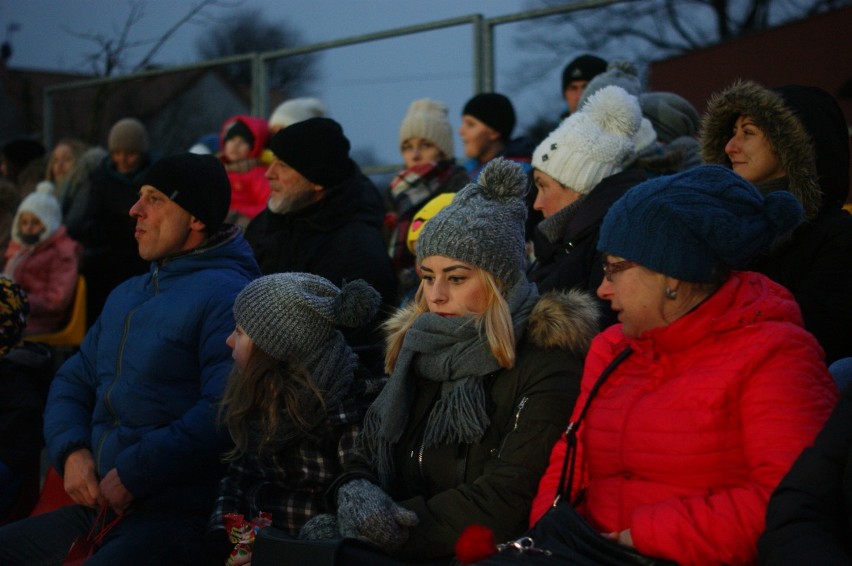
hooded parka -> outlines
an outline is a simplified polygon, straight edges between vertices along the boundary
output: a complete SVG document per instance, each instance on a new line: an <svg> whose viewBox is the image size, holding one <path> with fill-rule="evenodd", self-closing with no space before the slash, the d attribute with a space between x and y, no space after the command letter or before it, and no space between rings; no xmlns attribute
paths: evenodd
<svg viewBox="0 0 852 566"><path fill-rule="evenodd" d="M763 193L786 189L800 201L805 210L805 221L791 233L781 237L771 247L768 253L755 259L748 268L762 273L789 289L800 305L806 328L816 336L825 351L827 363L852 355L852 260L852 217L841 208L849 190L849 145L846 121L838 105L829 94L815 87L789 86L770 90L752 82L738 82L713 97L708 104L702 127L701 149L704 162L732 166L725 149L737 118L744 115L752 118L763 131L787 175L783 180L770 182L758 187Z"/></svg>

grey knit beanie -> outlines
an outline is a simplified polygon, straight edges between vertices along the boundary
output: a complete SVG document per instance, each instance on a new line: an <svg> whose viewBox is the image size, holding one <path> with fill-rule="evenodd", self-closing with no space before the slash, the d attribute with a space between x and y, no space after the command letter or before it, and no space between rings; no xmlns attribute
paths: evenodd
<svg viewBox="0 0 852 566"><path fill-rule="evenodd" d="M700 126L700 117L698 112L692 104L684 98L672 92L652 92L640 94L639 99L643 114L653 125L659 140L665 143L669 143L680 136L696 136Z"/></svg>
<svg viewBox="0 0 852 566"><path fill-rule="evenodd" d="M341 336L335 326L357 327L367 323L376 315L381 299L380 294L362 279L344 283L341 290L323 277L306 273L279 273L261 277L248 284L239 294L234 305L235 320L258 347L274 358L282 359L289 354L306 363L317 354L327 351L328 342Z"/></svg>
<svg viewBox="0 0 852 566"><path fill-rule="evenodd" d="M643 90L639 75L639 71L633 63L625 60L616 60L609 63L606 72L599 74L592 79L585 88L577 106L580 111L583 107L596 92L608 86L618 86L624 89L627 93L638 97Z"/></svg>
<svg viewBox="0 0 852 566"><path fill-rule="evenodd" d="M112 127L109 133L108 140L108 147L109 151L123 151L133 153L146 153L149 149L149 140L147 130L142 122L134 118L125 118L116 122Z"/></svg>
<svg viewBox="0 0 852 566"><path fill-rule="evenodd" d="M418 261L430 256L439 255L462 261L479 267L491 273L508 285L514 284L525 271L524 231L527 209L524 199L528 183L527 176L520 165L502 158L496 158L489 162L480 175L477 183L471 183L458 192L452 202L445 207L426 223L418 239L417 250Z"/></svg>

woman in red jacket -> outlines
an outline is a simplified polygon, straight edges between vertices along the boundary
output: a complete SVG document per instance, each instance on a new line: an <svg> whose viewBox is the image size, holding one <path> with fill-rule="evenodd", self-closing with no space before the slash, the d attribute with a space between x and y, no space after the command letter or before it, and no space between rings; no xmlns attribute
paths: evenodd
<svg viewBox="0 0 852 566"><path fill-rule="evenodd" d="M769 495L802 449L811 442L835 405L837 394L816 339L803 328L799 307L787 290L758 273L732 271L801 219L802 207L784 190L763 197L750 183L722 166L701 166L673 176L657 178L634 187L613 205L603 221L598 249L603 251L605 277L597 294L610 302L620 322L596 337L586 360L580 394L572 421L592 395L588 411L578 430L578 447L571 493L578 510L595 529L645 554L687 564L745 564L754 562ZM533 505L531 521L535 523L554 502L566 448L565 436L557 442ZM632 351L614 369L594 394L589 392L607 366L628 347Z"/></svg>

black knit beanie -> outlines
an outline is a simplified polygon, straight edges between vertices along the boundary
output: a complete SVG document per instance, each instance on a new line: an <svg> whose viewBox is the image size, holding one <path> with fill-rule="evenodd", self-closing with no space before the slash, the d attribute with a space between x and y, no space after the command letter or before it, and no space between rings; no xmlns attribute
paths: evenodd
<svg viewBox="0 0 852 566"><path fill-rule="evenodd" d="M516 115L511 101L504 95L497 93L483 93L475 96L468 101L463 108L462 115L469 115L479 120L491 128L499 132L504 140L509 140L516 123Z"/></svg>
<svg viewBox="0 0 852 566"><path fill-rule="evenodd" d="M224 166L220 160L209 154L203 155L188 153L183 153L163 158L155 162L144 176L141 185L151 185L192 215L205 224L210 235L222 226L229 210L231 197L231 187Z"/></svg>
<svg viewBox="0 0 852 566"><path fill-rule="evenodd" d="M327 189L341 183L355 174L356 166L349 157L350 143L344 134L341 125L332 119L323 117L315 117L291 125L277 132L270 141L270 148L276 157L294 169L311 182Z"/></svg>

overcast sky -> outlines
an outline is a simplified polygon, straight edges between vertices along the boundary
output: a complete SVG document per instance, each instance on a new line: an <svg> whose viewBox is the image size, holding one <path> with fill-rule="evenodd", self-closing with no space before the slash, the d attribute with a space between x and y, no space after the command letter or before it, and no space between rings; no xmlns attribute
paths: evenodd
<svg viewBox="0 0 852 566"><path fill-rule="evenodd" d="M326 102L332 116L340 121L356 148L370 149L383 161L399 160L397 130L411 100L426 97L442 100L449 106L451 122L457 130L462 106L473 93L471 52L472 38L470 25L443 30L324 52L320 58L318 78L306 92L295 94L318 96ZM128 2L121 0L0 0L0 20L5 38L11 40L14 50L9 67L85 72L84 57L95 45L69 33L117 35L129 12ZM305 43L313 43L477 13L489 17L511 14L530 8L531 0L430 0L422 2L411 0L243 0L237 9L257 9L272 22L286 21L302 33ZM537 114L562 111L558 82L561 65L541 78L541 83L523 86L512 80L512 71L527 53L519 56L512 37L520 32L519 23L497 28L497 90L508 94L515 102L521 127L533 121ZM186 12L191 0L147 0L143 19L132 29L132 40L149 40L157 37ZM187 25L166 44L155 61L159 64L181 64L197 61L196 39L206 31L200 25ZM18 23L19 30L9 33L8 25ZM456 154L460 157L460 141L456 135ZM216 15L227 16L228 10L218 10Z"/></svg>

